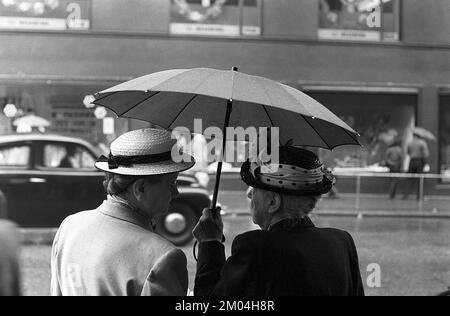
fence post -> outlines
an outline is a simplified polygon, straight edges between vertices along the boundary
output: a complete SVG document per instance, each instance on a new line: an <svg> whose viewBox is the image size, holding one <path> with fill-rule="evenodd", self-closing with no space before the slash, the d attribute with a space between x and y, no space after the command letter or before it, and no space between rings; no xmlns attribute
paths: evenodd
<svg viewBox="0 0 450 316"><path fill-rule="evenodd" d="M419 211L422 212L423 212L424 202L424 178L422 174L420 177L419 198Z"/></svg>
<svg viewBox="0 0 450 316"><path fill-rule="evenodd" d="M361 176L359 175L357 175L356 192L356 199L355 210L358 211L360 210L361 200Z"/></svg>

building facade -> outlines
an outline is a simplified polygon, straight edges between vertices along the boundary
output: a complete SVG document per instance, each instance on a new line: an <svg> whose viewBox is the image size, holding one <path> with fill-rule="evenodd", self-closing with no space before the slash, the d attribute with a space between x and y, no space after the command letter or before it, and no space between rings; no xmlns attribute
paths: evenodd
<svg viewBox="0 0 450 316"><path fill-rule="evenodd" d="M69 0L12 0L0 2L0 108L12 103L23 113L32 112L51 121L50 131L84 138L94 143L107 142L123 131L147 125L136 121L116 120L113 127L96 118L93 109L87 109L83 103L85 97L110 86L141 75L173 68L209 67L227 69L236 66L243 72L267 77L301 89L320 101L361 133L365 149L348 148L321 154L330 165L345 167L368 167L383 162L386 147L395 139L406 142L414 126L422 126L436 135L439 141L430 142L432 172L450 174L450 55L450 0L394 0L383 2L376 0ZM0 134L14 129L10 118L0 117ZM438 187L447 188L445 184L439 182Z"/></svg>

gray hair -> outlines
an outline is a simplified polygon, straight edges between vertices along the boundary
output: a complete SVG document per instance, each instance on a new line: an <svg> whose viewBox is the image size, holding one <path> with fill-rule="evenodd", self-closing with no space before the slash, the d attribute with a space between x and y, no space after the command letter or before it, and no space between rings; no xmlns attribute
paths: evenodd
<svg viewBox="0 0 450 316"><path fill-rule="evenodd" d="M281 194L281 203L280 210L290 217L299 218L306 216L313 212L322 196L321 195L315 196L296 196Z"/></svg>
<svg viewBox="0 0 450 316"><path fill-rule="evenodd" d="M128 188L135 182L140 179L149 179L153 183L157 183L162 180L163 176L159 175L151 176L130 176L114 174L110 173L106 173L104 182L103 180L103 185L105 190L108 195L117 196L123 196L126 192Z"/></svg>

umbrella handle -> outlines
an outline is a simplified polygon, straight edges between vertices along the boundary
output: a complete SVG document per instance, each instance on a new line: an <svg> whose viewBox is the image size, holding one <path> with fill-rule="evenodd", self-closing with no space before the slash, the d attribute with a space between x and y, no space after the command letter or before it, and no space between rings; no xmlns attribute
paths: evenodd
<svg viewBox="0 0 450 316"><path fill-rule="evenodd" d="M227 139L227 127L229 126L230 118L232 111L232 106L233 100L231 99L227 101L227 108L224 125L223 131L224 131L223 145L222 152L222 158L218 163L216 174L216 179L213 196L210 209L212 210L214 218L215 217L216 217L220 214L215 214L216 204L217 206L218 195L221 177L223 162L224 157L225 159L225 154Z"/></svg>

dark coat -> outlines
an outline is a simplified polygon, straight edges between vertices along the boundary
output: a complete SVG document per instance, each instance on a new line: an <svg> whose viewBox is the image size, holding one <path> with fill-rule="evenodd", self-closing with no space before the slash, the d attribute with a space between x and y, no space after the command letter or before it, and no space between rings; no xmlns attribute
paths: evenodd
<svg viewBox="0 0 450 316"><path fill-rule="evenodd" d="M206 295L221 296L364 296L364 290L360 274L357 251L352 237L346 232L335 229L317 229L309 219L305 219L303 223L294 228L286 229L282 222L269 231L252 231L236 237L232 246L232 256L225 262L224 246L218 242L200 243L194 295L202 296Z"/></svg>

